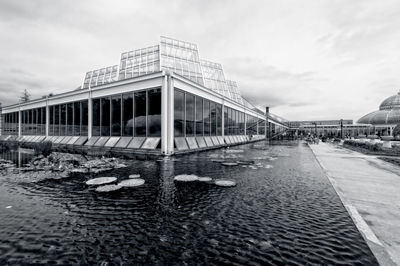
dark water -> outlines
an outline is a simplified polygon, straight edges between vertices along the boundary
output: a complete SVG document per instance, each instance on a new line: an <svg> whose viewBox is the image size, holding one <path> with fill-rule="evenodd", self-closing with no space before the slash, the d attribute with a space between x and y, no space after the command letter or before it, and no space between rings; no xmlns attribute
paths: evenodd
<svg viewBox="0 0 400 266"><path fill-rule="evenodd" d="M309 264L320 265L342 264L347 265L376 265L376 261L308 147L296 142L269 146L262 142L235 147L230 150L244 150L239 153L220 150L182 156L175 160L153 161L133 161L128 169L113 170L112 175L125 179L129 174L140 173L146 181L145 185L108 194L98 194L84 185L89 176L77 176L60 180L48 179L40 182L19 178L0 177L0 264L102 264L190 265L197 264L270 265L274 264L301 265ZM228 178L236 181L238 186L231 188L222 188L199 182L182 184L173 181L173 176L184 173L215 178ZM223 157L235 160L240 159L255 160L256 169L241 166L227 167L210 160Z"/></svg>

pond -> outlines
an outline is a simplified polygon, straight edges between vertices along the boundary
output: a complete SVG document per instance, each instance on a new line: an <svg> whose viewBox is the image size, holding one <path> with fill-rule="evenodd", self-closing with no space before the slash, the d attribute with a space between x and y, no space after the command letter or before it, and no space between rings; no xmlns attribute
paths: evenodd
<svg viewBox="0 0 400 266"><path fill-rule="evenodd" d="M144 185L133 188L125 188L109 193L98 193L84 183L94 175L75 174L71 177L60 179L49 178L39 181L29 178L0 176L0 264L44 263L49 264L163 264L173 265L196 264L256 264L260 265L275 264L323 264L372 265L377 262L343 206L338 196L321 169L309 147L300 142L282 142L272 145L266 142L259 142L235 147L155 160L134 160L126 162L129 166L96 176L114 176L122 180L133 174L139 174L145 181ZM235 187L219 187L210 182L174 182L174 175L193 174L201 177L222 178L236 181ZM222 165L222 162L245 161L236 165Z"/></svg>

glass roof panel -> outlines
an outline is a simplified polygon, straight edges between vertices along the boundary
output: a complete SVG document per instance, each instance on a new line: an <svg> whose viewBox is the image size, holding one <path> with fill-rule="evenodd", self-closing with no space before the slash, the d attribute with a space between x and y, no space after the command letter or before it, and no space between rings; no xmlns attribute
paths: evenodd
<svg viewBox="0 0 400 266"><path fill-rule="evenodd" d="M204 85L203 73L201 71L200 64L197 47L190 43L182 41L175 40L167 37L161 37L161 43L160 41L161 51L161 56L160 61L161 69L168 70L172 71L180 75L183 75L193 81L202 85ZM191 68L190 72L186 71Z"/></svg>

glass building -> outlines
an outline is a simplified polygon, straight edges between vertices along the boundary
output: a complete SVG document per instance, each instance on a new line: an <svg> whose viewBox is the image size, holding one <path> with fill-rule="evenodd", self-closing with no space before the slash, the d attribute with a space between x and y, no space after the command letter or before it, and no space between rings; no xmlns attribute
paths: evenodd
<svg viewBox="0 0 400 266"><path fill-rule="evenodd" d="M273 114L261 111L242 97L236 82L226 79L221 64L200 59L197 45L161 36L160 44L121 53L120 64L87 72L80 89L24 103L3 107L2 119L1 140L10 139L26 142L52 141L56 145L76 145L90 147L103 147L116 150L127 149L154 152L167 155L182 152L212 148L263 139L270 133L280 132L288 128L286 122Z"/></svg>
<svg viewBox="0 0 400 266"><path fill-rule="evenodd" d="M380 105L378 110L370 113L360 118L357 122L365 124L370 124L373 129L372 134L376 134L380 136L393 136L393 130L400 122L400 91L398 93L385 99Z"/></svg>

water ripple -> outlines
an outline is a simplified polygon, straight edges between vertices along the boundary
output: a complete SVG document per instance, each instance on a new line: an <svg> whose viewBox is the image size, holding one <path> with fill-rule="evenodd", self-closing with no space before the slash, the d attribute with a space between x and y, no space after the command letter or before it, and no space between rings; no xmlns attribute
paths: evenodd
<svg viewBox="0 0 400 266"><path fill-rule="evenodd" d="M71 178L34 180L28 180L16 177L0 177L0 202L5 206L0 206L0 264L19 264L169 264L183 265L187 264L274 265L280 264L303 265L339 264L354 265L369 265L377 263L309 149L303 145L291 144L269 145L261 143L242 145L229 152L219 150L181 156L176 160L142 161L131 161L128 167L107 173L121 180L129 178L130 173L138 173L146 182L142 187L122 188L118 191L100 194L83 183L87 180L101 175L90 175L74 174ZM194 174L214 179L229 178L237 183L237 187L225 188L202 182L174 182L173 177L182 174ZM255 169L240 166L225 167L219 163L212 162L211 158L230 161L253 160ZM5 209L9 204L13 208Z"/></svg>

